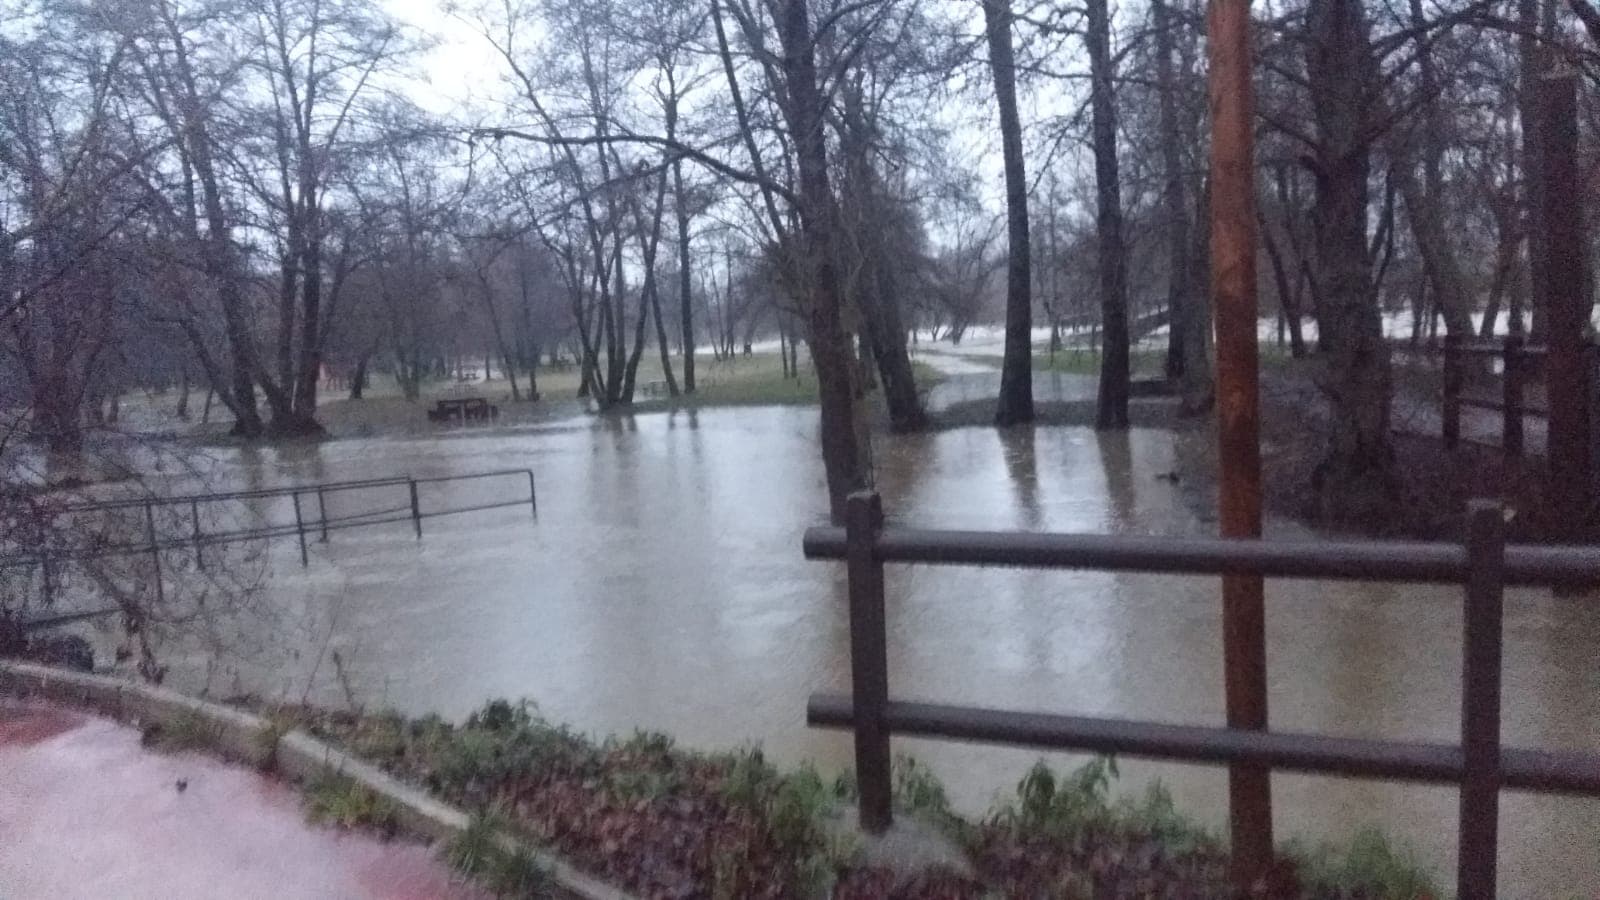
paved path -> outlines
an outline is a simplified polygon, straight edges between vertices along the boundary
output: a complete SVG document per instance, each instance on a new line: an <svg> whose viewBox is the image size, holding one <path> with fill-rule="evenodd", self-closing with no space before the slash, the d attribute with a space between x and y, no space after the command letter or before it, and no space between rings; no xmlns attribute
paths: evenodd
<svg viewBox="0 0 1600 900"><path fill-rule="evenodd" d="M233 900L441 900L482 896L455 882L432 850L415 844L308 826L296 791L253 772L195 754L160 755L142 749L137 731L106 719L0 700L0 896L10 900L46 900L183 900L187 898L229 898Z"/></svg>

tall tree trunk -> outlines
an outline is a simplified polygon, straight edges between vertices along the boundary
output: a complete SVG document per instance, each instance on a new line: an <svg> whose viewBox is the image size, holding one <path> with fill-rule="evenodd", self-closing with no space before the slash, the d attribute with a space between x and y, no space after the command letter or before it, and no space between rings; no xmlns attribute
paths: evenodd
<svg viewBox="0 0 1600 900"><path fill-rule="evenodd" d="M366 385L369 362L372 352L368 351L362 353L358 359L350 384L349 400L362 400Z"/></svg>
<svg viewBox="0 0 1600 900"><path fill-rule="evenodd" d="M670 397L678 397L680 392L672 367L669 343L661 312L659 291L653 289L650 293L651 314L654 320L656 335L664 377Z"/></svg>
<svg viewBox="0 0 1600 900"><path fill-rule="evenodd" d="M1209 348L1210 319L1207 294L1200 289L1192 271L1191 260L1193 249L1183 156L1184 139L1178 119L1172 31L1175 27L1166 0L1152 0L1153 25L1156 31L1156 55L1164 189L1163 200L1167 218L1170 265L1168 289L1169 329L1168 377L1178 380L1184 411L1197 412L1210 408L1213 390Z"/></svg>
<svg viewBox="0 0 1600 900"><path fill-rule="evenodd" d="M1087 42L1090 61L1093 146L1096 173L1098 266L1101 297L1103 336L1096 423L1098 429L1120 429L1128 427L1129 367L1129 335L1126 292L1126 260L1117 147L1117 127L1109 37L1109 15L1107 0L1087 0Z"/></svg>
<svg viewBox="0 0 1600 900"><path fill-rule="evenodd" d="M188 421L190 416L189 405L191 385L188 364L184 363L181 368L180 392L176 407L176 417L182 421Z"/></svg>
<svg viewBox="0 0 1600 900"><path fill-rule="evenodd" d="M658 282L656 275L656 263L663 223L667 182L667 174L664 169L658 177L653 209L648 224L636 208L636 218L643 257L644 273L633 346L628 361L623 392L623 402L632 403L636 380L637 368L645 347L645 330L647 322L653 311L660 343L665 378L671 386L673 396L677 395L669 360L659 309Z"/></svg>
<svg viewBox="0 0 1600 900"><path fill-rule="evenodd" d="M834 260L834 222L829 220L835 204L830 181L824 125L824 103L819 86L807 0L782 0L776 14L787 100L783 110L794 145L799 186L800 254L811 352L819 386L821 444L832 520L842 523L847 495L869 484L869 448L858 406L863 400L843 316L843 295Z"/></svg>
<svg viewBox="0 0 1600 900"><path fill-rule="evenodd" d="M1448 335L1471 336L1470 301L1456 252L1447 229L1442 169L1444 146L1438 96L1441 88L1429 41L1423 39L1418 45L1419 89L1424 97L1435 98L1423 107L1417 127L1421 134L1399 143L1401 153L1419 158L1397 160L1394 170L1410 224L1438 305L1443 311ZM1428 25L1420 0L1409 0L1411 26L1422 31ZM1416 171L1418 162L1422 171L1420 183Z"/></svg>
<svg viewBox="0 0 1600 900"><path fill-rule="evenodd" d="M1370 149L1368 130L1372 92L1372 64L1367 20L1360 0L1311 0L1308 10L1307 72L1317 141L1313 162L1316 174L1316 197L1312 212L1315 280L1321 297L1320 322L1326 366L1324 386L1330 397L1332 412L1327 453L1312 477L1322 516L1333 520L1363 521L1382 514L1397 493L1390 429L1391 370L1388 348L1382 336L1367 230L1369 207Z"/></svg>
<svg viewBox="0 0 1600 900"><path fill-rule="evenodd" d="M173 60L182 86L179 119L190 162L201 187L202 205L207 227L201 246L205 273L217 291L224 321L224 331L231 355L231 396L223 400L235 416L233 434L248 438L259 437L264 431L255 396L254 374L260 370L246 318L245 303L239 280L243 277L236 260L229 221L224 208L220 184L215 171L212 138L201 108L202 100L189 63L187 47L170 9L164 5L160 13L174 47ZM204 361L209 351L196 327L185 329ZM210 387L214 392L219 385L213 376Z"/></svg>
<svg viewBox="0 0 1600 900"><path fill-rule="evenodd" d="M1518 52L1519 56L1518 115L1522 141L1523 170L1522 183L1525 187L1522 199L1527 231L1526 263L1528 308L1531 315L1531 335L1535 341L1543 337L1545 314L1541 307L1542 298L1546 296L1542 244L1544 234L1542 206L1538 195L1540 152L1534 94L1541 63L1540 36L1545 33L1541 21L1539 0L1518 0ZM1513 297L1513 324L1520 323L1522 318L1519 297Z"/></svg>
<svg viewBox="0 0 1600 900"><path fill-rule="evenodd" d="M693 321L692 278L690 259L691 240L690 225L681 161L674 161L673 168L677 238L680 314L680 337L683 356L683 385L685 393L693 394L696 389L694 356L696 343Z"/></svg>
<svg viewBox="0 0 1600 900"><path fill-rule="evenodd" d="M989 57L999 117L1006 188L1008 246L1005 345L995 424L1003 426L1033 421L1035 416L1032 380L1032 342L1031 257L1026 180L1020 122L1015 91L1015 71L1010 0L982 0Z"/></svg>
<svg viewBox="0 0 1600 900"><path fill-rule="evenodd" d="M313 186L313 198L307 201L309 207L304 238L301 289L299 373L294 385L293 406L296 418L295 429L302 432L315 433L322 430L314 420L322 362L321 337L323 276L323 249L324 241L320 209L316 208L315 190Z"/></svg>
<svg viewBox="0 0 1600 900"><path fill-rule="evenodd" d="M891 250L889 232L897 227L896 201L872 165L873 126L863 105L860 88L852 83L841 88L840 152L845 158L845 195L839 207L849 213L849 230L853 230L847 267L855 272L853 294L864 325L864 342L878 374L892 430L903 432L925 428L926 419L907 348L907 339L900 302L901 288L897 274L898 254Z"/></svg>
<svg viewBox="0 0 1600 900"><path fill-rule="evenodd" d="M1280 247L1264 217L1260 217L1258 228L1267 254L1280 304L1280 319L1287 327L1291 357L1295 359L1304 358L1306 354L1299 303L1298 291L1299 273L1290 275Z"/></svg>
<svg viewBox="0 0 1600 900"><path fill-rule="evenodd" d="M280 271L276 344L276 382L292 394L294 378L293 351L296 316L297 271L301 261L298 215L298 211L292 206L288 213L290 220L286 227L287 243Z"/></svg>

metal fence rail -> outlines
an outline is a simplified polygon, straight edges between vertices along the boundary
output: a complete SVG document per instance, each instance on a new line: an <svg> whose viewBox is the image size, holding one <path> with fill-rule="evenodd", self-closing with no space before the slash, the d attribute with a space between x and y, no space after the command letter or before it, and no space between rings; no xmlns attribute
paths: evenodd
<svg viewBox="0 0 1600 900"><path fill-rule="evenodd" d="M1505 789L1600 797L1600 756L1503 746L1500 734L1504 586L1592 586L1600 583L1600 547L1507 546L1500 504L1477 500L1468 506L1468 538L1461 544L1419 542L1295 542L925 530L883 526L880 500L874 492L849 497L845 526L808 529L803 546L807 558L845 560L848 568L852 695L812 695L806 712L809 725L853 729L861 826L879 833L892 822L889 735L902 734L1055 749L1090 751L1196 763L1245 763L1277 770L1391 780L1460 785L1458 896L1468 900L1495 896L1498 796ZM1273 577L1460 584L1464 590L1462 740L1456 745L1349 738L893 701L889 699L883 589L886 562L1154 572L1196 575L1250 574Z"/></svg>

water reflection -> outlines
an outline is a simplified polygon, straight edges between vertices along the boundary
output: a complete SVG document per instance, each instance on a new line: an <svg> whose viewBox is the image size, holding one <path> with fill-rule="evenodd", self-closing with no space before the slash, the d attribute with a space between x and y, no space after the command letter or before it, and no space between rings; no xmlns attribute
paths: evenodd
<svg viewBox="0 0 1600 900"><path fill-rule="evenodd" d="M318 611L307 647L322 643L341 654L342 678L365 703L458 717L491 696L531 696L549 716L591 732L667 729L688 745L712 748L759 740L780 763L850 764L848 740L804 727L803 711L811 691L848 689L848 643L843 566L803 560L799 534L827 513L813 410L764 408L602 418L533 432L460 434L432 440L339 440L303 454L238 451L222 462L240 486L301 480L314 471L332 480L399 474L429 476L531 465L539 476L539 520L518 509L430 521L420 544L406 526L337 533L302 572L293 541L275 546L274 596L284 607ZM891 692L898 697L1214 725L1223 721L1219 599L1215 580L1099 573L892 567L887 576ZM1099 434L1087 429L973 429L879 439L876 478L891 517L930 526L1194 534L1215 529L1192 515L1174 484L1156 475L1173 470L1173 435L1148 430ZM1269 581L1268 628L1272 722L1281 729L1450 742L1459 726L1460 616L1456 591ZM1600 726L1600 625L1583 604L1520 591L1507 601L1505 735L1520 744L1593 749ZM1435 865L1450 865L1455 803L1448 791L1286 776L1274 778L1280 829L1317 838L1375 823L1403 836ZM1503 868L1517 894L1582 894L1600 886L1600 804L1515 796L1505 801ZM1028 751L910 740L896 744L932 764L962 807L981 812L1039 755ZM1126 788L1160 776L1182 806L1219 825L1225 805L1224 779L1216 769L1125 763ZM327 665L309 680L314 652L255 672L257 685L337 703L345 692ZM505 486L467 481L428 501L461 505L495 499Z"/></svg>
<svg viewBox="0 0 1600 900"><path fill-rule="evenodd" d="M998 434L1002 445L1002 457L1012 484L1018 508L1021 512L1021 526L1028 529L1037 530L1042 522L1038 493L1038 475L1034 427L1024 426L1000 430Z"/></svg>

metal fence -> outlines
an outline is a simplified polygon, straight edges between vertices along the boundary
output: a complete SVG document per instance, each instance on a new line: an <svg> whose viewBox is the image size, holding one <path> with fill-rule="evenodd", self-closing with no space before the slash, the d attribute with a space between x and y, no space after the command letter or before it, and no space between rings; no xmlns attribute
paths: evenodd
<svg viewBox="0 0 1600 900"><path fill-rule="evenodd" d="M37 570L46 604L53 600L54 574L70 563L116 556L148 556L152 564L154 585L158 598L163 594L163 553L180 552L191 554L197 570L207 568L206 548L259 540L296 537L302 566L308 565L311 535L324 544L335 531L410 522L418 539L423 536L423 520L494 509L525 506L537 517L536 488L532 469L507 469L464 474L423 477L397 476L230 491L78 501L41 507L38 515L49 520L49 532L71 534L70 517L124 512L140 521L123 523L131 530L127 538L95 541L86 546L43 546L26 552L0 556L0 569L27 568ZM529 494L485 503L426 508L420 489L429 485L525 477ZM205 528L206 512L217 505L288 499L293 521L260 516L246 527ZM378 505L343 515L328 515L329 500L343 494L369 494L379 493ZM65 612L33 618L24 624L31 630L118 611L115 606L94 610Z"/></svg>
<svg viewBox="0 0 1600 900"><path fill-rule="evenodd" d="M852 695L813 695L807 708L810 725L853 729L861 824L868 832L881 832L891 824L890 734L900 734L1342 776L1460 786L1458 896L1468 900L1495 896L1499 791L1507 789L1600 797L1600 756L1504 746L1500 734L1504 587L1511 586L1587 587L1600 583L1600 547L1506 546L1503 508L1485 500L1469 504L1465 542L1278 541L932 530L883 526L880 500L874 492L849 497L845 526L811 528L803 537L806 557L847 562ZM1464 591L1464 661L1461 742L1456 744L1389 741L1013 711L890 700L888 693L884 595L885 563L965 565L1370 581L1460 584Z"/></svg>

